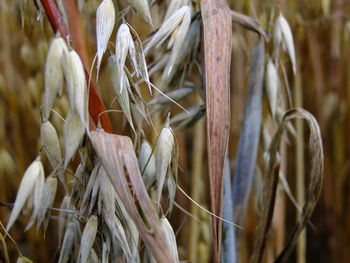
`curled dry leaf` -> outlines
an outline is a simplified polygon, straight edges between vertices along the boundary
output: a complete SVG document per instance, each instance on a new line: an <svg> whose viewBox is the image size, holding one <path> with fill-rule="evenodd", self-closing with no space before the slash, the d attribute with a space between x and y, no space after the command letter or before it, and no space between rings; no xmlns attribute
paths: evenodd
<svg viewBox="0 0 350 263"><path fill-rule="evenodd" d="M80 262L85 263L83 262L88 262L88 259L93 245L96 237L98 225L98 220L97 216L93 215L88 220L84 228L81 239L80 248L79 254Z"/></svg>
<svg viewBox="0 0 350 263"><path fill-rule="evenodd" d="M45 68L45 82L44 105L44 120L47 120L50 116L51 110L53 106L56 97L60 97L62 93L64 78L63 69L61 63L62 57L65 52L68 52L68 49L66 45L64 40L60 37L55 37L51 43L48 51L46 63Z"/></svg>
<svg viewBox="0 0 350 263"><path fill-rule="evenodd" d="M290 237L285 247L274 262L285 262L292 251L301 232L307 224L313 212L321 192L323 179L323 161L324 163L322 141L319 127L315 118L308 112L302 109L297 108L291 110L286 113L281 123L272 140L269 150L270 159L265 177L267 178L265 196L266 204L263 208L263 212L259 225L259 230L255 244L255 247L251 262L261 262L267 238L271 224L274 208L279 170L279 164L277 158L277 154L282 136L287 127L287 125L291 120L299 118L306 120L308 124L310 131L309 145L310 171L309 185L305 200L299 220L294 228Z"/></svg>
<svg viewBox="0 0 350 263"><path fill-rule="evenodd" d="M130 138L106 133L103 131L91 131L90 137L93 146L104 167L111 182L117 194L131 218L135 224L139 232L141 237L156 259L160 262L167 262L172 263L177 261L171 255L171 250L166 241L165 235L160 227L160 221L153 205L149 197L142 179L135 152ZM137 207L134 201L136 197L139 206ZM140 215L140 211L142 211L143 216ZM130 189L132 186L133 194Z"/></svg>
<svg viewBox="0 0 350 263"><path fill-rule="evenodd" d="M40 191L40 185L42 180L44 180L44 169L39 156L27 169L24 174L19 188L17 193L16 200L9 219L6 229L8 232L17 218L20 212L31 195L33 195L34 210L39 208L37 208L40 203L39 197L41 200Z"/></svg>
<svg viewBox="0 0 350 263"><path fill-rule="evenodd" d="M40 132L41 138L41 142L43 146L43 148L50 163L52 168L56 169L58 165L62 164L62 156L58 137L57 132L53 125L52 125L50 121L46 120L43 120L41 124L41 128Z"/></svg>
<svg viewBox="0 0 350 263"><path fill-rule="evenodd" d="M148 141L144 139L141 144L139 156L138 161L143 176L143 180L147 189L149 189L154 183L156 179L156 166L155 159L154 155L152 151L152 148Z"/></svg>
<svg viewBox="0 0 350 263"><path fill-rule="evenodd" d="M103 0L97 9L96 14L96 29L97 51L97 55L98 59L97 66L97 78L98 80L99 71L103 55L107 48L108 42L113 30L115 22L115 12L114 5L112 0Z"/></svg>

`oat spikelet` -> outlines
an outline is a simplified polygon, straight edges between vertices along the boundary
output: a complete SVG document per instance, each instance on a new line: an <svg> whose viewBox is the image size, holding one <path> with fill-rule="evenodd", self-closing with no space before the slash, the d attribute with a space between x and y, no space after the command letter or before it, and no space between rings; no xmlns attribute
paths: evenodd
<svg viewBox="0 0 350 263"><path fill-rule="evenodd" d="M45 106L43 111L44 119L48 119L50 116L51 110L53 106L55 98L61 96L63 87L64 78L63 69L61 65L61 60L64 52L69 52L64 40L60 37L55 37L51 43L48 51L46 63L45 68L45 83L44 104Z"/></svg>
<svg viewBox="0 0 350 263"><path fill-rule="evenodd" d="M43 170L42 170L36 180L34 190L32 194L32 199L34 208L32 214L31 218L25 229L25 231L29 230L35 222L37 218L41 204L42 199L43 191L45 180L45 178Z"/></svg>
<svg viewBox="0 0 350 263"><path fill-rule="evenodd" d="M165 21L163 23L159 29L154 35L148 44L146 45L144 53L147 54L151 48L155 45L160 46L172 33L181 23L188 14L190 15L190 9L188 6L184 6L178 10Z"/></svg>
<svg viewBox="0 0 350 263"><path fill-rule="evenodd" d="M148 2L147 0L128 0L129 3L143 19L153 27L153 25L152 21L149 7Z"/></svg>
<svg viewBox="0 0 350 263"><path fill-rule="evenodd" d="M166 238L167 241L171 250L172 256L175 261L175 262L179 262L177 246L175 234L172 227L167 218L163 216L160 220L161 224L161 226L165 234Z"/></svg>
<svg viewBox="0 0 350 263"><path fill-rule="evenodd" d="M122 72L122 76L124 77L118 78L118 65L117 60L115 55L113 55L108 60L110 72L110 76L114 90L115 90L117 97L118 100L123 112L129 123L133 131L135 131L135 130L131 113L130 104L129 94L130 84L124 70Z"/></svg>
<svg viewBox="0 0 350 263"><path fill-rule="evenodd" d="M147 189L148 189L152 186L156 179L156 167L154 154L152 154L152 148L148 141L147 140L143 140L141 146L138 160L140 168L143 173L143 180L145 184Z"/></svg>
<svg viewBox="0 0 350 263"><path fill-rule="evenodd" d="M89 218L89 219L86 224L83 231L81 240L79 256L80 260L81 263L85 263L88 262L89 255L96 237L98 225L98 221L97 217L94 215Z"/></svg>
<svg viewBox="0 0 350 263"><path fill-rule="evenodd" d="M97 78L98 80L99 71L103 55L107 48L108 42L113 30L115 22L115 12L114 5L112 0L103 0L97 9L96 14L96 28L97 50L97 55L98 59L97 66Z"/></svg>
<svg viewBox="0 0 350 263"><path fill-rule="evenodd" d="M61 248L60 255L58 262L59 263L67 263L74 253L75 242L76 243L77 243L80 237L80 230L79 225L76 220L77 219L71 218L67 226Z"/></svg>
<svg viewBox="0 0 350 263"><path fill-rule="evenodd" d="M276 21L274 34L276 50L280 50L278 48L281 43L285 46L288 54L291 60L294 75L296 72L296 58L294 44L293 35L290 27L289 24L285 18L282 14L280 14Z"/></svg>
<svg viewBox="0 0 350 263"><path fill-rule="evenodd" d="M37 183L37 181L44 177L44 169L39 156L27 169L25 172L18 190L15 203L10 216L10 217L6 228L8 232L12 226L29 197L35 190ZM38 202L36 196L34 203Z"/></svg>
<svg viewBox="0 0 350 263"><path fill-rule="evenodd" d="M65 152L65 156L64 167L66 168L71 160L75 154L81 143L84 135L84 127L82 123L78 113L76 109L71 109L68 113L64 126L64 138Z"/></svg>
<svg viewBox="0 0 350 263"><path fill-rule="evenodd" d="M38 212L37 221L38 219L37 226L37 230L44 222L44 231L46 231L48 220L47 216L50 213L49 208L52 207L56 195L57 189L57 178L54 176L49 176L46 180L43 191L42 198L39 211Z"/></svg>
<svg viewBox="0 0 350 263"><path fill-rule="evenodd" d="M73 78L74 102L74 106L76 109L79 115L81 121L84 126L85 127L86 127L87 121L87 88L85 74L83 65L81 60L78 54L73 50L71 52L70 50L71 66L72 74Z"/></svg>
<svg viewBox="0 0 350 263"><path fill-rule="evenodd" d="M174 136L168 122L167 122L165 126L162 130L159 136L156 147L155 152L156 165L157 175L157 200L160 204L160 201L164 185L167 175L172 159L172 155L175 142Z"/></svg>
<svg viewBox="0 0 350 263"><path fill-rule="evenodd" d="M46 120L44 120L41 124L41 132L40 130L41 138L41 142L44 148L43 148L50 163L53 169L56 169L57 166L62 163L62 156L58 137L57 132L53 125L52 125L50 121Z"/></svg>
<svg viewBox="0 0 350 263"><path fill-rule="evenodd" d="M267 64L265 83L267 93L270 107L273 118L275 118L276 113L276 109L278 94L278 76L277 71L272 61L273 60L269 60Z"/></svg>
<svg viewBox="0 0 350 263"><path fill-rule="evenodd" d="M122 24L121 24L118 30L116 40L116 54L115 56L116 60L116 64L117 76L121 84L119 93L122 93L124 88L125 79L126 77L124 72L124 68L126 60L130 46L130 42L131 40L129 27L124 23Z"/></svg>

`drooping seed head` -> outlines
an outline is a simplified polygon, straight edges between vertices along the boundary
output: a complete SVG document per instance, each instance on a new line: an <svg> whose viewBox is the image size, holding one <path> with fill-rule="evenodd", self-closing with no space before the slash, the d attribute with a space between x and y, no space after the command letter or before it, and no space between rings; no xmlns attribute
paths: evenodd
<svg viewBox="0 0 350 263"><path fill-rule="evenodd" d="M44 177L44 169L39 156L27 169L24 174L20 185L17 194L14 206L11 213L11 214L6 228L8 232L17 218L20 212L31 195L35 195L33 197L34 209L38 206L40 202L39 198L41 199L39 188L40 188L41 181Z"/></svg>

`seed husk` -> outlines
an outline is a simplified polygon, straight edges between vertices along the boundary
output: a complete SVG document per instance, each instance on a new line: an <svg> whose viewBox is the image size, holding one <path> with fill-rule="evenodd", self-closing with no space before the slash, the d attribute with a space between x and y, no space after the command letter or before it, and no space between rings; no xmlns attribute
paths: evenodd
<svg viewBox="0 0 350 263"><path fill-rule="evenodd" d="M175 142L173 133L170 127L168 122L161 132L158 139L155 151L155 155L157 174L157 200L159 204L160 201L164 185L172 159L172 155Z"/></svg>
<svg viewBox="0 0 350 263"><path fill-rule="evenodd" d="M53 106L56 97L61 97L62 93L64 78L63 69L61 63L62 57L64 52L69 52L64 40L60 37L55 37L51 43L48 51L46 63L45 68L45 84L44 103L45 105L43 113L44 117L47 120L50 116L51 110Z"/></svg>
<svg viewBox="0 0 350 263"><path fill-rule="evenodd" d="M293 35L290 27L289 24L285 18L282 14L280 14L276 21L275 27L274 38L275 52L279 52L279 46L282 44L286 49L289 56L291 60L292 65L293 73L296 74L296 60L294 44Z"/></svg>
<svg viewBox="0 0 350 263"><path fill-rule="evenodd" d="M135 130L131 114L130 106L129 93L130 85L127 76L126 77L124 70L122 73L124 77L120 78L118 78L117 61L116 57L113 55L109 58L108 62L109 62L110 75L113 87L116 93L119 102L123 112L129 123L132 129L135 131Z"/></svg>
<svg viewBox="0 0 350 263"><path fill-rule="evenodd" d="M97 9L96 14L96 28L97 50L97 55L98 59L97 64L97 78L98 80L99 71L103 55L107 48L108 42L113 30L115 22L115 12L114 5L112 0L103 0Z"/></svg>
<svg viewBox="0 0 350 263"><path fill-rule="evenodd" d="M152 152L152 148L148 141L144 139L142 142L140 149L139 158L138 157L139 166L142 173L143 171L143 179L147 189L148 189L152 186L156 179L156 169L155 158Z"/></svg>
<svg viewBox="0 0 350 263"><path fill-rule="evenodd" d="M163 216L160 220L161 224L161 226L166 236L166 239L171 249L172 256L175 261L175 262L179 262L177 246L176 239L173 229L167 218Z"/></svg>
<svg viewBox="0 0 350 263"><path fill-rule="evenodd" d="M66 168L78 149L83 139L84 133L84 127L82 123L78 113L76 109L71 109L68 113L64 126L64 138L65 152L65 156L64 167Z"/></svg>
<svg viewBox="0 0 350 263"><path fill-rule="evenodd" d="M42 225L40 224L44 224L44 231L45 233L47 227L48 221L48 216L50 212L49 208L52 207L56 195L57 189L57 177L55 176L49 176L46 180L43 191L41 203L37 218L38 222L37 223L37 229Z"/></svg>
<svg viewBox="0 0 350 263"><path fill-rule="evenodd" d="M88 220L85 226L83 231L81 240L79 256L80 260L81 263L87 262L97 233L98 224L98 220L97 216L93 215Z"/></svg>
<svg viewBox="0 0 350 263"><path fill-rule="evenodd" d="M37 186L44 177L44 169L39 156L27 169L24 174L19 187L16 198L6 229L9 231L28 199L31 194L34 194L33 203L36 208L39 204L40 192L38 192L40 186L41 185Z"/></svg>
<svg viewBox="0 0 350 263"><path fill-rule="evenodd" d="M274 118L275 118L276 112L278 93L278 74L276 69L272 61L273 60L269 60L267 64L266 74L265 79L265 84L269 102L271 113L273 117Z"/></svg>
<svg viewBox="0 0 350 263"><path fill-rule="evenodd" d="M58 165L62 163L62 156L58 137L57 132L53 125L52 125L50 121L46 120L44 120L41 124L41 141L44 148L43 148L50 163L52 168L56 169Z"/></svg>
<svg viewBox="0 0 350 263"><path fill-rule="evenodd" d="M129 3L143 19L153 27L153 25L152 21L149 7L148 2L147 0L128 0Z"/></svg>

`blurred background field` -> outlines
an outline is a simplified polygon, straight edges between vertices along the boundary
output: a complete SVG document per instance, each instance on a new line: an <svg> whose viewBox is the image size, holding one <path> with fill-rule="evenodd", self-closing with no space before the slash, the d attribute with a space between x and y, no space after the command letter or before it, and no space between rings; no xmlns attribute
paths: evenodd
<svg viewBox="0 0 350 263"><path fill-rule="evenodd" d="M346 212L350 204L350 33L350 2L346 0L295 1L281 0L271 1L240 1L228 0L230 7L234 10L253 17L270 33L273 26L273 20L281 10L292 28L296 53L297 73L294 77L288 65L285 74L292 96L292 105L302 107L314 115L320 126L324 149L324 183L321 197L307 229L306 250L305 254L294 253L288 262L349 262L350 252L350 212ZM17 190L24 171L37 155L40 148L40 109L44 87L44 69L48 47L54 35L45 14L37 11L34 0L0 0L0 203L0 221L6 226L11 209L4 204L14 202ZM248 89L250 54L257 37L252 33L234 24L231 75L231 123L229 152L232 172L243 120ZM200 218L204 223L195 222L176 207L170 219L176 234L180 258L187 259L196 257L196 262L205 262L210 258L211 244L210 220L206 214L195 208L181 193L177 193L176 200L180 205ZM179 184L197 201L209 209L209 187L205 151L199 156L202 172L199 179L192 176L195 163L196 140L202 140L205 132L205 117L193 127L176 134L180 147L179 163L182 169L179 175ZM23 253L35 262L54 262L58 252L56 212L53 212L45 238L42 231L37 232L35 227L24 233L29 216L20 218L10 232ZM285 243L297 218L295 207L281 187L278 191L275 215L267 249L265 262L272 262ZM307 154L302 155L302 165L298 159L300 155L295 146L296 139L292 136L284 151L284 171L292 192L297 195L297 175L303 172L308 179L309 158ZM79 17L82 27L83 42L87 51L87 62L90 66L95 53L95 13L100 0L81 0L84 4ZM246 225L243 231L242 262L247 262L255 239L257 219L254 198L251 198ZM99 80L96 86L107 107L112 103L114 96L105 59L101 68ZM136 15L131 15L126 18L144 40L153 30ZM157 1L151 10L155 28L159 26L166 9L164 1ZM120 113L109 113L114 131L119 134L128 134ZM68 109L68 100L64 95L55 106L56 111L65 117ZM13 243L7 239L8 250L13 263L18 254ZM192 106L201 100L197 94L186 99L182 106ZM54 114L51 120L56 129L62 131L64 122ZM114 1L121 11L127 5L126 0ZM264 94L264 116L268 114L267 98ZM303 137L308 138L308 130L304 124ZM254 182L253 195L258 189L258 183ZM59 207L61 198L57 198L54 207ZM203 130L201 137L197 137L198 129ZM200 225L194 234L193 224ZM50 171L45 159L45 171ZM173 112L179 112L179 108L173 107ZM283 56L287 63L289 57Z"/></svg>

